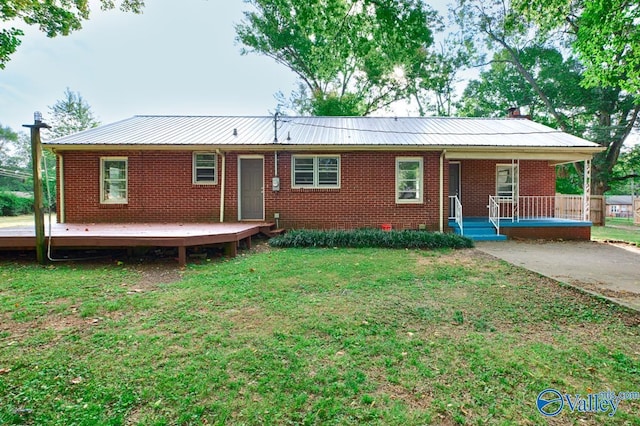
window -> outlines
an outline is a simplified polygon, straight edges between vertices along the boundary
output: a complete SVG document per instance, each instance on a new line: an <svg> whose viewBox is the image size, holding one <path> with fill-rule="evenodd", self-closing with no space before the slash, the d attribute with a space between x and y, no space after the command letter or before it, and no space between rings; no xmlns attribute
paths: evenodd
<svg viewBox="0 0 640 426"><path fill-rule="evenodd" d="M213 153L193 153L193 184L217 184L217 172L216 168L217 164L217 156Z"/></svg>
<svg viewBox="0 0 640 426"><path fill-rule="evenodd" d="M110 204L126 204L128 201L128 165L127 158L119 157L101 157L101 203Z"/></svg>
<svg viewBox="0 0 640 426"><path fill-rule="evenodd" d="M518 197L518 166L514 164L498 164L496 170L496 194L498 198L507 201Z"/></svg>
<svg viewBox="0 0 640 426"><path fill-rule="evenodd" d="M423 162L422 158L396 158L396 203L422 203L423 195L423 190L422 186L423 180Z"/></svg>
<svg viewBox="0 0 640 426"><path fill-rule="evenodd" d="M292 186L300 188L340 188L340 156L293 156L292 161Z"/></svg>

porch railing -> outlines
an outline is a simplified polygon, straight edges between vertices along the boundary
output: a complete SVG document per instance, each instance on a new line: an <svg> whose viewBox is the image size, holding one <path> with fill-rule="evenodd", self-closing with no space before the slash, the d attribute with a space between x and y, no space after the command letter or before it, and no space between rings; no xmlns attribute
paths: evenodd
<svg viewBox="0 0 640 426"><path fill-rule="evenodd" d="M558 195L552 196L519 196L519 215L515 220L530 219L553 218L577 220L583 220L584 206L583 197L580 195Z"/></svg>
<svg viewBox="0 0 640 426"><path fill-rule="evenodd" d="M463 210L461 202L458 196L449 196L450 206L450 216L453 212L453 215L449 218L455 220L456 224L459 226L461 235L464 235L463 226Z"/></svg>
<svg viewBox="0 0 640 426"><path fill-rule="evenodd" d="M500 231L500 219L501 213L500 208L499 197L489 196L489 219L490 221L496 229L498 235Z"/></svg>

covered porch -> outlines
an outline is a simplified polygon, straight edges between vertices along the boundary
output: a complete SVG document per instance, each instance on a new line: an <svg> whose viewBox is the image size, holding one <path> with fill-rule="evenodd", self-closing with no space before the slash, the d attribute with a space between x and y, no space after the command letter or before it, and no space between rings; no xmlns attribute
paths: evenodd
<svg viewBox="0 0 640 426"><path fill-rule="evenodd" d="M448 225L456 233L467 236L475 240L504 240L508 238L543 239L590 239L591 229L591 156L579 158L584 171L583 194L577 195L555 194L555 165L578 161L574 156L572 162L563 156L541 159L538 155L521 155L517 158L453 158L449 159L448 188Z"/></svg>

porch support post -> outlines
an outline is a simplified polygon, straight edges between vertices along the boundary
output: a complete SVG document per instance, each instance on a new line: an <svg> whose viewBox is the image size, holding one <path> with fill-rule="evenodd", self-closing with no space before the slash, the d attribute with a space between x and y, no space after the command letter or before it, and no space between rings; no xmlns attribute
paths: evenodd
<svg viewBox="0 0 640 426"><path fill-rule="evenodd" d="M590 207L591 185L591 160L587 158L584 162L584 171L583 194L583 221L590 221Z"/></svg>

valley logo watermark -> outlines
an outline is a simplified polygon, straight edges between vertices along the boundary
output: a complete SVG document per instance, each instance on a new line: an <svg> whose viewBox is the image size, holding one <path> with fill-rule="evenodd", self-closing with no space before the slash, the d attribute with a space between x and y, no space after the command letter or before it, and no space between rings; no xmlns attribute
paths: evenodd
<svg viewBox="0 0 640 426"><path fill-rule="evenodd" d="M594 393L580 394L576 394L572 395L567 393L563 394L556 389L548 388L539 393L536 401L538 411L543 415L549 417L557 416L567 407L571 412L590 413L607 413L610 417L614 416L618 409L620 403L625 400L635 400L640 399L640 392L621 392L617 393L609 391Z"/></svg>

